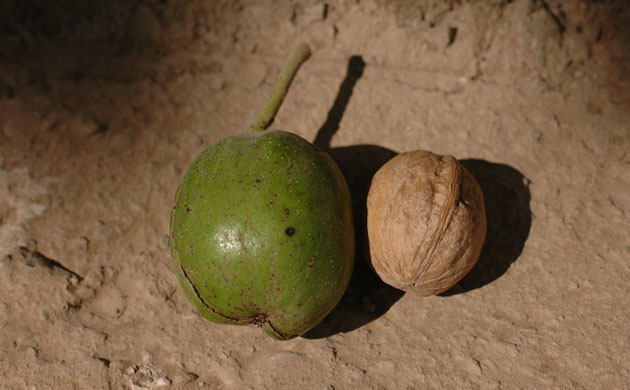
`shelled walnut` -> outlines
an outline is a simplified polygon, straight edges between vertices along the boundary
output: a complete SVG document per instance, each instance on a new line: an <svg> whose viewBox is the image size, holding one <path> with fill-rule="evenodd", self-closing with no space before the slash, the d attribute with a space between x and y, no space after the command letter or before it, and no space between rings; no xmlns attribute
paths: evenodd
<svg viewBox="0 0 630 390"><path fill-rule="evenodd" d="M422 296L438 294L447 290L454 285L469 272L479 258L487 231L483 194L476 180L454 157L437 155L427 151L418 151L400 153L383 166L373 177L367 200L368 217L367 221L371 266L383 281L399 289L411 291Z"/></svg>

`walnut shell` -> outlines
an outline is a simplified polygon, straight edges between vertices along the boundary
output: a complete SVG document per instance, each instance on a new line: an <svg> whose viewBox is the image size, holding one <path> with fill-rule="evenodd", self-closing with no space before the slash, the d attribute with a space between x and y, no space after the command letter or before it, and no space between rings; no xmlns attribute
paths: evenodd
<svg viewBox="0 0 630 390"><path fill-rule="evenodd" d="M367 224L371 266L383 281L399 289L411 291L422 296L437 294L446 291L467 274L479 258L487 231L483 194L476 180L454 157L437 155L427 151L414 151L399 154L380 168L373 178L367 200Z"/></svg>

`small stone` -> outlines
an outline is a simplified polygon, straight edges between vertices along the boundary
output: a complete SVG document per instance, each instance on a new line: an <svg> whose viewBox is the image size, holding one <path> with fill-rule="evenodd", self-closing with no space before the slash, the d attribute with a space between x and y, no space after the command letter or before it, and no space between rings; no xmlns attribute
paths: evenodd
<svg viewBox="0 0 630 390"><path fill-rule="evenodd" d="M34 347L28 347L25 352L26 355L29 360L34 360L37 358L38 352Z"/></svg>
<svg viewBox="0 0 630 390"><path fill-rule="evenodd" d="M76 249L82 252L87 252L89 245L89 240L85 237L81 236L79 237L73 238L72 241Z"/></svg>
<svg viewBox="0 0 630 390"><path fill-rule="evenodd" d="M160 243L160 247L165 250L169 248L170 243L169 236L167 235L163 235L161 238Z"/></svg>
<svg viewBox="0 0 630 390"><path fill-rule="evenodd" d="M168 377L160 377L153 382L153 388L157 388L169 386L173 383L172 382Z"/></svg>

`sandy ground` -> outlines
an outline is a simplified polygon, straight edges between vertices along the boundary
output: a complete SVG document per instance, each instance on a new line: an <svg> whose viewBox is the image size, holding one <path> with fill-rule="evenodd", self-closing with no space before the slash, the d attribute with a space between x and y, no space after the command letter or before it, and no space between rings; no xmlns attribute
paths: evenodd
<svg viewBox="0 0 630 390"><path fill-rule="evenodd" d="M226 1L67 1L51 7L51 2L6 0L0 8L0 389L27 389L630 389L630 228L630 13L622 1L519 0L509 1ZM341 303L324 322L303 337L281 342L265 336L259 328L215 325L198 317L186 300L171 269L168 242L168 222L175 190L192 160L209 144L226 136L244 133L265 101L288 52L301 39L310 42L315 54L301 69L274 125L326 146L341 165L355 197L357 220L365 215L360 203L374 171L397 152L419 148L457 157L474 173L484 190L489 223L488 237L479 263L467 277L444 295L421 298L386 287L366 266L360 249L354 278Z"/></svg>

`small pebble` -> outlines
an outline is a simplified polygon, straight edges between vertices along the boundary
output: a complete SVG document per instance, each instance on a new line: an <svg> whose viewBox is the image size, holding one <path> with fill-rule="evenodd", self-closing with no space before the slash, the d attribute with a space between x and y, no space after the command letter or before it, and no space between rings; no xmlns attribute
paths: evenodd
<svg viewBox="0 0 630 390"><path fill-rule="evenodd" d="M168 235L164 235L161 237L160 244L161 249L168 249L170 244L170 240Z"/></svg>
<svg viewBox="0 0 630 390"><path fill-rule="evenodd" d="M173 383L172 382L168 377L161 377L157 379L156 379L153 384L153 387L156 388L162 387L169 386Z"/></svg>

